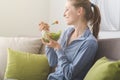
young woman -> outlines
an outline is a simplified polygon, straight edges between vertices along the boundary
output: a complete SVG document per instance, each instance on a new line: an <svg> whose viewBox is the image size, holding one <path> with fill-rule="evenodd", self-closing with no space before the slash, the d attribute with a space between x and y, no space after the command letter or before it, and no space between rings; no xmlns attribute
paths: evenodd
<svg viewBox="0 0 120 80"><path fill-rule="evenodd" d="M86 74L91 67L93 63L94 58L98 47L97 41L99 30L101 18L100 13L98 7L94 4L93 4L88 0L67 0L66 4L66 8L64 14L65 19L66 17L66 23L69 25L73 25L73 27L68 27L62 34L58 42L53 40L48 37L50 39L49 43L46 43L43 39L42 41L46 46L46 54L48 58L49 64L52 67L56 67L55 70L56 71L52 73L48 76L48 80L83 80ZM41 22L40 25L40 30L45 30L43 29L49 30L49 26L47 23ZM92 26L88 26L88 22L90 25Z"/></svg>

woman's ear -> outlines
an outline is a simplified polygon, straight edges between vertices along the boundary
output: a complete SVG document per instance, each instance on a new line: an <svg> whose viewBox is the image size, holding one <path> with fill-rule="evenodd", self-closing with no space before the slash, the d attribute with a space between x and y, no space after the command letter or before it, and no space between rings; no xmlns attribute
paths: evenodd
<svg viewBox="0 0 120 80"><path fill-rule="evenodd" d="M77 14L80 15L83 13L83 7L79 7L77 10Z"/></svg>

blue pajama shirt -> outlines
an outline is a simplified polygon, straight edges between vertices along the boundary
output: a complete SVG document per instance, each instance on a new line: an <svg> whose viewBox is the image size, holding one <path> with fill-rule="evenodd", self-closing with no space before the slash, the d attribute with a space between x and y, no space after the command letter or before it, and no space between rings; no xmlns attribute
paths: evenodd
<svg viewBox="0 0 120 80"><path fill-rule="evenodd" d="M47 80L83 80L86 74L92 65L94 60L95 55L98 47L98 44L96 39L93 35L89 29L89 28L86 29L84 33L83 33L81 37L79 37L75 40L73 41L68 45L67 46L67 42L71 34L74 30L74 27L68 27L62 34L58 42L60 43L61 47L61 48L62 49L56 50L50 47L46 46L46 48L45 49L48 60L50 66L53 67L58 66L55 68L55 72L54 72L50 74L49 75Z"/></svg>

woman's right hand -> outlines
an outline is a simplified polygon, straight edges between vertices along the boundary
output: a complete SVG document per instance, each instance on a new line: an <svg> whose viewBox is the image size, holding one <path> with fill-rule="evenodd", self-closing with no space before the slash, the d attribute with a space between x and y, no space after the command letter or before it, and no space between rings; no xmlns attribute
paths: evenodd
<svg viewBox="0 0 120 80"><path fill-rule="evenodd" d="M40 31L45 30L49 31L49 25L47 23L41 22L40 21L39 27Z"/></svg>

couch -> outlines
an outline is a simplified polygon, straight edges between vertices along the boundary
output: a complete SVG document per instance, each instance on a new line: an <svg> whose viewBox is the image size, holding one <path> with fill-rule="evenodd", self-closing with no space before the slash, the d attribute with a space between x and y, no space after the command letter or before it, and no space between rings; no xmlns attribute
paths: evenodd
<svg viewBox="0 0 120 80"><path fill-rule="evenodd" d="M7 52L7 48L11 48L15 50L27 52L32 53L38 54L42 52L40 52L41 50L40 49L42 48L42 44L39 37L0 37L0 80L3 80L4 75L7 63L7 56L8 56Z"/></svg>
<svg viewBox="0 0 120 80"><path fill-rule="evenodd" d="M7 61L7 48L11 48L13 49L27 52L39 54L41 53L45 53L44 50L44 46L41 42L39 37L0 37L0 80L3 80L6 67ZM114 38L112 39L99 39L98 41L99 45L97 53L95 59L95 61L104 56L106 56L108 58L116 60L120 59L120 38Z"/></svg>
<svg viewBox="0 0 120 80"><path fill-rule="evenodd" d="M104 56L105 56L110 59L113 60L119 60L120 58L120 38L112 38L108 39L99 39L98 42L99 47L98 45L98 49L95 59L95 61Z"/></svg>

